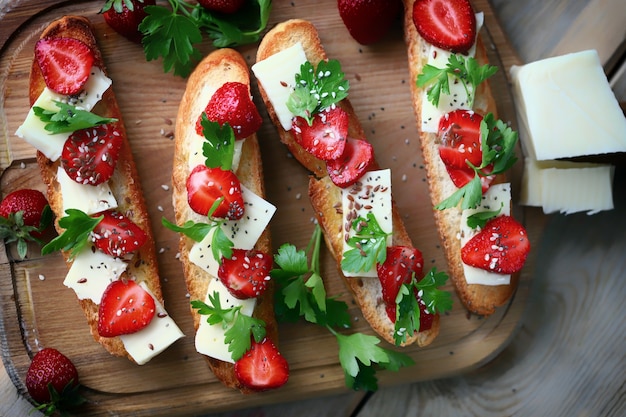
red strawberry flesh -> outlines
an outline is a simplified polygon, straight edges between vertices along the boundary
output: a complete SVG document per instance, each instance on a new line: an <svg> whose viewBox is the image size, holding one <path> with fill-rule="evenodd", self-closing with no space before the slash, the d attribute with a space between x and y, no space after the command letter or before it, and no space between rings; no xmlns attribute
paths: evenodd
<svg viewBox="0 0 626 417"><path fill-rule="evenodd" d="M325 161L333 160L338 158L343 154L348 133L349 118L347 113L339 107L333 107L316 114L311 127L303 117L295 117L292 126L292 133L297 143L314 156Z"/></svg>
<svg viewBox="0 0 626 417"><path fill-rule="evenodd" d="M127 217L117 211L109 210L94 215L95 217L104 216L101 222L95 228L92 233L92 238L96 247L103 252L114 257L121 257L127 254L135 251L145 244L148 238L147 233Z"/></svg>
<svg viewBox="0 0 626 417"><path fill-rule="evenodd" d="M456 53L466 54L473 44L476 36L476 22L475 15L469 0L416 0L413 7L413 22L419 34L429 43L437 47Z"/></svg>
<svg viewBox="0 0 626 417"><path fill-rule="evenodd" d="M101 337L113 337L137 332L148 326L154 316L156 307L153 297L137 283L132 280L118 280L112 282L104 291L98 312L98 332Z"/></svg>
<svg viewBox="0 0 626 417"><path fill-rule="evenodd" d="M214 168L210 168L203 165L198 165L193 169L188 178L186 185L188 196L188 202L191 208L197 213L203 215L207 215L213 205L218 199L223 198L212 215L218 218L227 218L233 220L240 219L244 213L244 204L240 181L232 171L223 169L218 167Z"/></svg>
<svg viewBox="0 0 626 417"><path fill-rule="evenodd" d="M371 169L374 163L374 153L372 145L368 142L362 139L356 139L348 137L345 145L343 154L336 159L327 161L327 171L333 183L341 188L345 188L355 183L366 172Z"/></svg>
<svg viewBox="0 0 626 417"><path fill-rule="evenodd" d="M218 271L218 276L233 296L240 299L245 299L257 297L264 293L270 278L270 273L273 263L272 257L260 251L254 250L234 249L230 259L223 258Z"/></svg>
<svg viewBox="0 0 626 417"><path fill-rule="evenodd" d="M74 95L79 93L83 88L89 77L94 60L94 54L87 44L79 40L71 38L43 38L38 40L35 46L35 58L41 70L46 86L57 93L65 95Z"/></svg>
<svg viewBox="0 0 626 417"><path fill-rule="evenodd" d="M266 338L258 344L253 339L251 347L235 364L234 369L236 377L243 386L255 391L263 391L277 388L283 385L288 381L289 375L289 366L286 360L280 353L274 344L270 339Z"/></svg>

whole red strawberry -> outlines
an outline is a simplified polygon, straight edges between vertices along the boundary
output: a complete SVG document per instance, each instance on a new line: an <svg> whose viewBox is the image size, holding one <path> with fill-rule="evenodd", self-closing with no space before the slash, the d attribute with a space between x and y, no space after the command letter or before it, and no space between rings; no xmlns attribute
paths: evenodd
<svg viewBox="0 0 626 417"><path fill-rule="evenodd" d="M32 189L22 189L9 193L0 203L0 238L4 239L7 243L17 242L18 254L23 259L26 255L28 241L34 241L40 243L44 232L50 226L52 219L52 213L48 205L48 201L42 192Z"/></svg>
<svg viewBox="0 0 626 417"><path fill-rule="evenodd" d="M401 10L401 2L397 0L338 0L337 3L339 14L350 34L355 40L361 44L366 45L372 44L382 39L390 29Z"/></svg>
<svg viewBox="0 0 626 417"><path fill-rule="evenodd" d="M156 4L156 0L107 0L100 12L103 16L107 24L117 32L128 39L137 43L141 43L142 35L138 28L139 25L147 15L144 9L147 6L152 6Z"/></svg>
<svg viewBox="0 0 626 417"><path fill-rule="evenodd" d="M237 12L242 7L246 0L198 0L198 3L205 8L209 10L223 13L230 14Z"/></svg>
<svg viewBox="0 0 626 417"><path fill-rule="evenodd" d="M81 404L85 401L78 393L79 379L76 368L70 359L54 348L45 348L35 354L27 372L25 382L28 391L33 400L38 404L37 408L46 415L51 415L57 410L67 410Z"/></svg>

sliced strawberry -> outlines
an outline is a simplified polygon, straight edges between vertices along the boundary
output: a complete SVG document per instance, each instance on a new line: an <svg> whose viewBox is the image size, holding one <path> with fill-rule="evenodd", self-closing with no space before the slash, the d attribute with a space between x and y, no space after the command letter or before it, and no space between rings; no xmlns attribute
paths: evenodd
<svg viewBox="0 0 626 417"><path fill-rule="evenodd" d="M218 271L218 276L222 282L233 296L240 299L245 299L257 297L264 293L270 278L270 273L273 263L272 257L265 253L257 250L234 249L230 259L223 258Z"/></svg>
<svg viewBox="0 0 626 417"><path fill-rule="evenodd" d="M416 0L413 7L413 21L418 32L427 42L443 49L456 53L466 54L473 44L476 36L476 22L475 15L469 0Z"/></svg>
<svg viewBox="0 0 626 417"><path fill-rule="evenodd" d="M470 168L451 168L446 166L446 169L450 177L454 184L458 189L463 187L472 180L473 180L476 174L475 171ZM482 192L485 193L490 186L495 176L481 176L480 179ZM492 165L486 167L483 171L488 172L492 169Z"/></svg>
<svg viewBox="0 0 626 417"><path fill-rule="evenodd" d="M338 107L332 107L315 115L311 127L304 118L298 117L294 118L292 125L292 133L297 143L317 158L327 161L337 159L343 154L347 137L349 118L347 113L342 109Z"/></svg>
<svg viewBox="0 0 626 417"><path fill-rule="evenodd" d="M481 231L469 240L462 249L461 255L463 263L492 272L502 274L512 274L522 269L531 248L525 228L511 216L502 215L489 220Z"/></svg>
<svg viewBox="0 0 626 417"><path fill-rule="evenodd" d="M236 175L230 170L225 170L219 167L214 168L210 168L204 165L198 165L193 169L188 178L186 185L188 196L188 202L191 208L197 213L206 216L217 199L223 199L219 204L216 210L212 213L213 217L235 220L240 219L244 213L244 204L240 182Z"/></svg>
<svg viewBox="0 0 626 417"><path fill-rule="evenodd" d="M263 391L277 388L283 385L288 381L289 375L289 366L286 360L281 354L273 342L269 338L265 338L260 343L252 340L251 348L238 360L235 362L234 369L236 377L244 386L255 391Z"/></svg>
<svg viewBox="0 0 626 417"><path fill-rule="evenodd" d="M61 157L61 164L70 178L81 184L97 185L108 181L113 174L123 142L122 136L114 124L107 124L73 132L65 142Z"/></svg>
<svg viewBox="0 0 626 417"><path fill-rule="evenodd" d="M244 84L237 82L227 82L220 87L211 97L207 105L205 110L208 120L218 122L221 127L224 123L228 123L233 130L236 139L243 139L255 133L262 126L262 119L250 95L248 87ZM203 137L203 129L201 125L202 115L197 118L196 127L196 132Z"/></svg>
<svg viewBox="0 0 626 417"><path fill-rule="evenodd" d="M73 95L79 93L83 88L89 77L92 66L95 58L93 52L88 45L79 40L71 38L43 38L38 40L35 46L35 58L41 70L46 86L57 93L65 95Z"/></svg>
<svg viewBox="0 0 626 417"><path fill-rule="evenodd" d="M442 160L446 166L457 168L468 168L467 160L475 166L480 166L482 162L482 156L480 126L483 119L481 115L472 111L458 109L446 114L440 119L438 133L439 143L439 153Z"/></svg>
<svg viewBox="0 0 626 417"><path fill-rule="evenodd" d="M348 137L345 146L343 154L338 158L333 160L327 161L327 171L333 183L342 188L348 187L353 184L366 172L373 166L374 160L374 151L372 145L367 141Z"/></svg>
<svg viewBox="0 0 626 417"><path fill-rule="evenodd" d="M112 256L121 257L138 249L147 241L147 234L138 226L128 218L119 212L111 210L108 210L97 214L93 216L96 217L103 215L103 219L94 229L91 236L96 247L103 252Z"/></svg>
<svg viewBox="0 0 626 417"><path fill-rule="evenodd" d="M405 246L391 246L387 248L387 253L385 262L381 264L377 264L377 272L382 288L382 294L386 309L387 314L390 320L395 323L396 319L396 300L399 290L402 285L411 281L414 274L418 280L422 278L423 268L423 257L421 252L416 248ZM432 325L433 315L425 312L425 306L417 294L414 294L420 305L420 331L429 329Z"/></svg>
<svg viewBox="0 0 626 417"><path fill-rule="evenodd" d="M111 282L105 290L102 297L98 312L98 332L101 337L113 337L121 335L135 333L146 327L151 321L155 314L155 305L154 298L143 288L133 280L118 280Z"/></svg>
<svg viewBox="0 0 626 417"><path fill-rule="evenodd" d="M365 45L372 44L379 41L387 34L401 10L401 2L396 0L391 1L387 0L338 0L337 5L340 17L352 37L361 44Z"/></svg>
<svg viewBox="0 0 626 417"><path fill-rule="evenodd" d="M147 15L144 9L147 6L154 6L157 0L107 0L100 12L103 16L106 23L118 33L135 43L140 43L142 38L142 34L137 27Z"/></svg>

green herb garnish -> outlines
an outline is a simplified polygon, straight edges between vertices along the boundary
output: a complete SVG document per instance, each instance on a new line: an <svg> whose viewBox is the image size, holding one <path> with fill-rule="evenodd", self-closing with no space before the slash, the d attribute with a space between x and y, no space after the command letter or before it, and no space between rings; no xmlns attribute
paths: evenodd
<svg viewBox="0 0 626 417"><path fill-rule="evenodd" d="M54 101L55 105L60 109L58 111L48 110L38 106L33 106L33 112L39 119L45 123L44 129L52 134L65 133L73 132L77 130L89 128L117 121L115 118L105 118L72 105L59 101Z"/></svg>
<svg viewBox="0 0 626 417"><path fill-rule="evenodd" d="M72 259L90 242L89 238L91 233L104 217L104 215L93 217L78 209L68 209L64 212L68 215L61 218L58 223L60 227L64 229L63 233L56 237L43 247L41 251L42 255L48 254L58 250L69 251L69 258Z"/></svg>
<svg viewBox="0 0 626 417"><path fill-rule="evenodd" d="M286 104L288 108L294 115L306 119L309 125L312 125L315 114L332 106L348 96L349 83L341 69L340 61L334 60L325 61L321 60L315 69L309 61L301 65L300 72L295 77L295 87Z"/></svg>
<svg viewBox="0 0 626 417"><path fill-rule="evenodd" d="M191 301L192 307L198 310L198 314L207 316L207 322L212 325L221 324L223 329L227 329L224 334L226 344L233 360L236 361L242 357L251 347L251 336L257 342L261 342L266 334L265 321L251 317L241 313L241 306L226 308L222 307L218 291L208 295L209 300L208 304L198 300Z"/></svg>
<svg viewBox="0 0 626 417"><path fill-rule="evenodd" d="M222 126L217 122L208 120L206 113L202 112L201 124L205 141L203 144L203 154L206 158L205 165L210 168L220 167L225 170L230 170L232 167L235 144L235 136L232 127L226 122Z"/></svg>
<svg viewBox="0 0 626 417"><path fill-rule="evenodd" d="M441 93L450 94L450 77L460 81L464 87L468 98L467 103L469 109L473 108L473 104L475 97L475 92L479 84L495 74L499 68L488 64L480 66L475 58L471 57L466 58L460 55L452 54L449 58L445 68L439 68L428 64L424 66L422 73L418 75L416 82L418 87L422 88L428 86L427 97L430 102L436 107L438 106Z"/></svg>
<svg viewBox="0 0 626 417"><path fill-rule="evenodd" d="M370 271L377 263L384 263L386 256L386 246L387 238L390 234L382 230L373 213L367 213L367 218L359 217L352 222L352 228L357 233L348 240L348 245L353 248L345 252L341 264L342 270L355 273Z"/></svg>

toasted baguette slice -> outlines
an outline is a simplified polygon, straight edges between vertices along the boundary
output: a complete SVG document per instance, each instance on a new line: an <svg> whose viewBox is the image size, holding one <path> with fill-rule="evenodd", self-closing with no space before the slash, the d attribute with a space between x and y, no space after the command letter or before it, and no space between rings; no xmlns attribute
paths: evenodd
<svg viewBox="0 0 626 417"><path fill-rule="evenodd" d="M163 300L159 276L155 245L147 210L138 175L126 134L121 113L111 86L92 110L98 115L117 119L116 125L124 140L113 176L109 182L111 189L119 204L117 210L126 215L147 234L148 240L137 252L129 263L127 270L122 276L140 282L144 282L159 302L163 305ZM49 24L40 37L67 37L79 39L90 47L95 56L94 66L99 67L106 75L106 69L89 20L83 17L73 16L66 16ZM62 233L63 229L59 227L58 220L63 217L63 198L57 176L57 170L61 159L53 162L38 151L37 158L43 180L47 187L47 197L51 208L56 217L55 225L58 232ZM91 328L91 333L95 340L102 344L112 355L125 356L132 360L119 337L108 338L100 336L97 331L98 321L98 305L89 299L79 301ZM29 95L31 107L46 86L38 64L34 61L31 69ZM64 253L66 262L69 254ZM68 261L68 268L72 264Z"/></svg>
<svg viewBox="0 0 626 417"><path fill-rule="evenodd" d="M249 68L243 57L235 50L226 48L214 51L202 60L188 79L187 86L180 104L176 122L173 173L173 201L177 225L181 225L198 217L190 207L187 200L186 181L190 172L188 160L192 141L196 141L195 128L196 121L204 110L213 93L226 82L239 82L250 86ZM239 164L235 173L243 185L261 197L265 197L261 156L257 138L255 133L245 139ZM189 254L194 241L181 234L179 247L182 266L187 287L191 300L204 300L211 277L207 272L189 261ZM278 345L278 331L273 306L273 288L271 280L267 289L262 296L258 297L253 316L265 320L268 337ZM240 390L245 393L251 392L236 379L233 364L206 356L209 365L214 374L226 386ZM266 228L257 242L255 249L271 254L270 229ZM191 310L196 331L203 319L196 310Z"/></svg>
<svg viewBox="0 0 626 417"><path fill-rule="evenodd" d="M461 301L469 311L481 315L488 315L493 313L497 307L502 305L511 297L517 286L519 274L513 274L509 285L492 286L473 284L468 284L465 278L461 256L461 245L458 237L461 218L461 210L452 208L445 210L434 210L434 215L448 266L449 275ZM423 90L416 85L415 81L428 60L424 53L425 42L416 29L412 19L414 0L405 0L404 28L405 40L408 50L408 63L412 82L410 82L414 112L416 116L418 129L422 125L421 114ZM424 133L420 130L420 142L433 206L447 198L457 190L439 156L436 133ZM488 82L484 82L478 88L475 99L474 110L483 115L491 112L497 117L496 104ZM488 57L482 40L479 35L476 47L476 59L480 65L488 63ZM506 175L499 174L491 184L507 182Z"/></svg>
<svg viewBox="0 0 626 417"><path fill-rule="evenodd" d="M309 195L317 220L323 229L326 243L337 263L339 273L372 329L388 342L394 345L394 324L387 316L382 298L382 287L378 278L366 277L346 277L342 274L340 265L342 256L343 238L342 213L336 208L342 205L341 189L333 184L328 175L325 162L313 156L296 142L291 133L283 129L269 100L260 82L259 89L268 110L269 115L277 129L281 140L298 161L314 174L309 180ZM309 21L293 19L279 24L266 34L259 46L257 54L257 63L298 42L302 44L308 61L315 65L327 58L316 29ZM413 246L394 202L393 204L393 245ZM439 316L437 315L430 330L408 336L404 346L416 343L420 346L425 346L431 343L439 332ZM349 136L354 137L365 138L365 133L348 99L344 99L338 105L349 114Z"/></svg>

